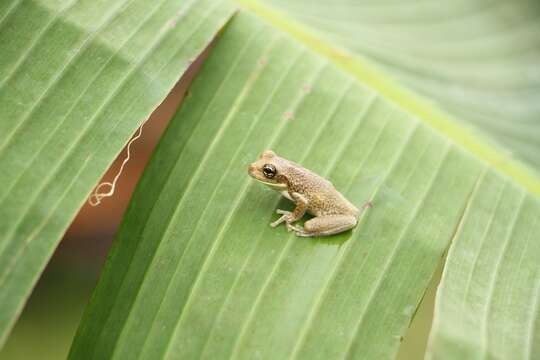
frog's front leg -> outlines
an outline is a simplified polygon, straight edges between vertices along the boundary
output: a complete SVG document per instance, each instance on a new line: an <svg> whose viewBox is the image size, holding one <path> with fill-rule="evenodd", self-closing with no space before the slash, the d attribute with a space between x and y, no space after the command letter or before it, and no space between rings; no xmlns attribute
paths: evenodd
<svg viewBox="0 0 540 360"><path fill-rule="evenodd" d="M346 231L356 226L357 222L357 217L350 215L328 215L324 216L319 216L309 220L304 223L304 228L298 228L294 229L297 236L309 237L316 236L328 236Z"/></svg>
<svg viewBox="0 0 540 360"><path fill-rule="evenodd" d="M284 210L279 209L275 212L282 215L279 219L270 224L273 228L284 222L286 223L288 230L298 230L291 224L296 221L302 218L307 210L308 202L306 197L299 193L295 192L289 194L291 198L295 203L296 205L295 209L291 212Z"/></svg>

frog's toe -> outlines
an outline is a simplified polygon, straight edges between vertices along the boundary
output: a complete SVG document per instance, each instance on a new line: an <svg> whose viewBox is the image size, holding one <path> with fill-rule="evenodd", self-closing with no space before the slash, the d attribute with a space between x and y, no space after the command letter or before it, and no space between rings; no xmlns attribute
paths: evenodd
<svg viewBox="0 0 540 360"><path fill-rule="evenodd" d="M288 224L286 225L289 232L292 231L294 231L296 233L301 232L305 232L304 229L298 226L296 226L290 223L286 223Z"/></svg>
<svg viewBox="0 0 540 360"><path fill-rule="evenodd" d="M286 210L278 209L276 211L277 214L286 215L292 214L291 213L291 212Z"/></svg>
<svg viewBox="0 0 540 360"><path fill-rule="evenodd" d="M270 224L271 227L274 228L276 227L283 222L282 219L279 219L271 223Z"/></svg>

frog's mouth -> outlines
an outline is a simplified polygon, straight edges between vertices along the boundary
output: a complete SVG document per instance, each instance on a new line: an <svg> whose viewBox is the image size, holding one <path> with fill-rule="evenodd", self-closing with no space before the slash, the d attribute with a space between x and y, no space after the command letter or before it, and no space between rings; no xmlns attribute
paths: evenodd
<svg viewBox="0 0 540 360"><path fill-rule="evenodd" d="M287 188L287 186L286 184L278 183L273 183L261 180L258 178L256 178L257 180L265 185L266 185L275 190L281 191Z"/></svg>

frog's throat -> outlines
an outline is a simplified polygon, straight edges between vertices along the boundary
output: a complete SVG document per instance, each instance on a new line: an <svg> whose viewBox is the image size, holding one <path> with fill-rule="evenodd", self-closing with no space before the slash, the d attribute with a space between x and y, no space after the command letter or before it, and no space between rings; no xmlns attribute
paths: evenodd
<svg viewBox="0 0 540 360"><path fill-rule="evenodd" d="M260 180L258 180L262 183L274 190L279 191L285 190L287 187L287 185L285 184L273 183L267 182Z"/></svg>

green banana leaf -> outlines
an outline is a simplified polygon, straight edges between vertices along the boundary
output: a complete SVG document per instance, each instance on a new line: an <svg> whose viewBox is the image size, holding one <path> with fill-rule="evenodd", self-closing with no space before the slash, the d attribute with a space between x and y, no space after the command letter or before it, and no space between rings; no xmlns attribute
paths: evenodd
<svg viewBox="0 0 540 360"><path fill-rule="evenodd" d="M418 1L342 0L330 2L303 0L268 0L264 2L297 20L318 37L358 58L369 58L388 74L412 89L434 101L463 123L478 128L509 151L539 169L540 165L540 134L538 120L540 116L540 73L538 65L540 61L540 3L535 0L505 1L479 0L459 0L448 3L440 1Z"/></svg>
<svg viewBox="0 0 540 360"><path fill-rule="evenodd" d="M0 345L4 342L33 287L64 232L93 187L134 131L164 98L194 58L203 50L231 16L231 7L224 2L130 1L51 1L8 0L0 3Z"/></svg>
<svg viewBox="0 0 540 360"><path fill-rule="evenodd" d="M540 317L538 313L540 290L540 270L538 263L540 245L538 241L540 201L508 181L501 181L492 172L487 172L480 179L470 201L471 205L458 229L446 263L441 286L438 293L434 320L428 350L428 358L507 359L528 359L538 357L540 352Z"/></svg>
<svg viewBox="0 0 540 360"><path fill-rule="evenodd" d="M403 335L448 244L465 244L478 234L466 230L478 217L493 216L508 220L489 230L490 242L502 245L499 255L488 259L496 266L510 237L526 243L532 233L528 219L540 216L536 175L481 140L471 143L474 133L452 123L452 119L437 108L408 93L360 61L352 63L317 42L301 26L258 4L250 3L229 24L191 88L190 95L170 125L138 187L110 255L106 268L84 317L71 352L71 358L326 358L394 358ZM267 147L327 177L358 206L370 199L375 206L363 214L356 230L327 239L304 239L268 226L277 208L291 208L291 204L246 176L246 165ZM445 354L462 344L453 341L437 343L437 321L429 352ZM501 186L507 190L499 213L485 206L498 197ZM493 307L506 313L508 302L501 299ZM526 338L506 339L510 350ZM529 261L538 256L532 245L525 255ZM380 76L383 86L367 86ZM516 276L506 265L508 281ZM503 328L504 323L489 328L495 332ZM514 305L530 299L516 298ZM294 41L283 30L298 37Z"/></svg>
<svg viewBox="0 0 540 360"><path fill-rule="evenodd" d="M345 1L326 3L300 0L296 1L268 0L269 8L255 2L245 1L246 6L266 15L304 39L323 38L334 47L329 55L352 73L360 73L363 80L443 133L470 150L473 154L493 164L538 195L538 169L540 165L540 135L538 120L540 113L540 36L540 7L538 1L454 1L450 3L431 1L396 2L392 1ZM538 352L540 315L538 310L540 278L536 265L540 252L537 246L537 200L526 199L518 205L504 197L498 201L502 192L509 193L511 198L520 196L520 192L509 185L493 187L493 181L489 175L482 178L482 187L492 187L498 197L491 197L481 189L471 197L476 210L462 220L462 229L453 240L437 300L429 347L428 358L534 358ZM368 58L389 76L428 98L475 134L474 140L442 119L450 117L433 110L434 106L423 106L422 102L387 86L382 76L374 77L357 69ZM524 176L517 167L504 165L497 157L515 155L533 166L532 179ZM497 155L478 145L485 139L497 147ZM276 18L292 17L299 23L293 26ZM344 53L335 54L335 48Z"/></svg>
<svg viewBox="0 0 540 360"><path fill-rule="evenodd" d="M348 3L269 1L267 5L245 0L217 43L164 136L136 191L73 344L70 358L369 358L393 358L444 252L450 246L438 295L427 358L532 358L538 351L540 273L535 265L540 253L537 243L540 183L537 173L509 156L512 152L535 168L539 163L536 126L539 82L535 72L539 49L536 20L538 6L531 0L502 4L491 1ZM0 3L0 134L0 176L2 207L0 222L0 339L4 338L56 244L85 197L131 134L163 98L188 65L231 18L235 6L225 2L74 1L11 1ZM277 208L291 209L292 204L247 176L245 167L267 147L323 175L357 205L373 201L353 231L323 239L299 239L282 228L269 228ZM518 32L505 31L523 25Z"/></svg>

